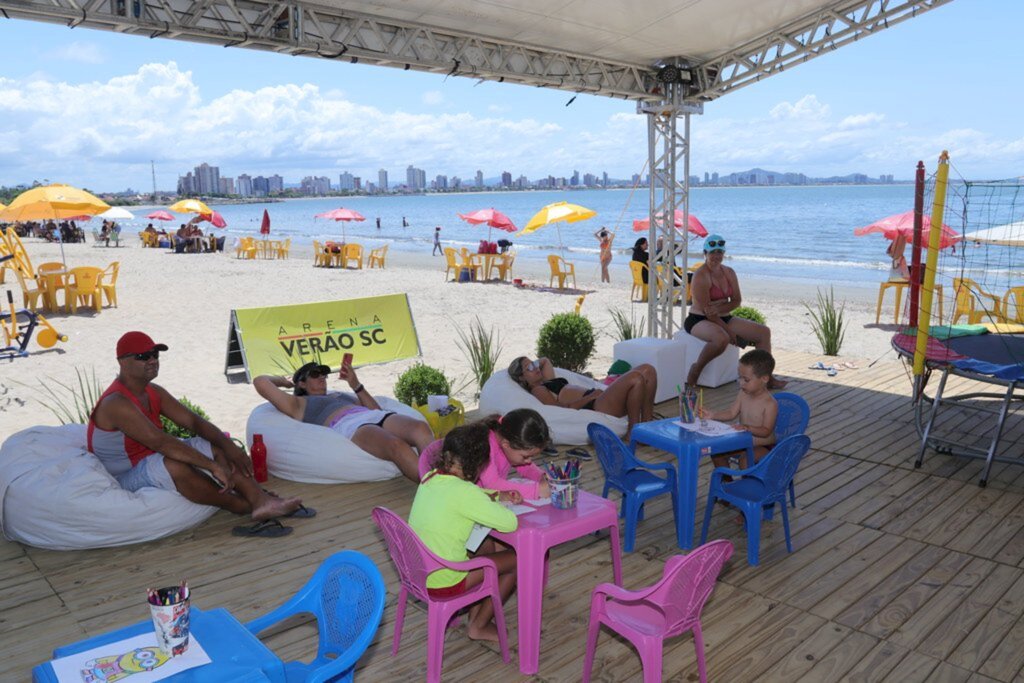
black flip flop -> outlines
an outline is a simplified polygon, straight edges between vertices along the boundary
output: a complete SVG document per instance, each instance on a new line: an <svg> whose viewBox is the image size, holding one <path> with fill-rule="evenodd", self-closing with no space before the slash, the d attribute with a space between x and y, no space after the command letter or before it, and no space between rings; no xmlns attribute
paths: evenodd
<svg viewBox="0 0 1024 683"><path fill-rule="evenodd" d="M300 505L297 509L286 515L283 517L298 518L311 518L317 515L316 509L302 505Z"/></svg>
<svg viewBox="0 0 1024 683"><path fill-rule="evenodd" d="M575 447L566 451L566 455L577 458L584 461L590 461L592 458L592 454L587 450L583 448L579 447Z"/></svg>
<svg viewBox="0 0 1024 683"><path fill-rule="evenodd" d="M276 538L288 535L294 530L290 527L284 526L281 522L276 519L268 519L249 525L237 526L232 529L232 535L240 537L253 537Z"/></svg>
<svg viewBox="0 0 1024 683"><path fill-rule="evenodd" d="M557 456L559 453L558 449L552 446L549 446L542 449L542 455L549 457Z"/></svg>

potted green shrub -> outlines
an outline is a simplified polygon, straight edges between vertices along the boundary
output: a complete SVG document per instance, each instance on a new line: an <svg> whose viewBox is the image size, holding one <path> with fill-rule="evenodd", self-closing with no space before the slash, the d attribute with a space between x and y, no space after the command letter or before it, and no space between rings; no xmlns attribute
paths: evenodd
<svg viewBox="0 0 1024 683"><path fill-rule="evenodd" d="M395 398L423 414L436 437L442 437L449 431L464 422L464 406L458 401L450 398L451 382L440 370L419 362L401 374L394 387ZM430 410L426 404L429 395L448 395L451 411L443 414Z"/></svg>
<svg viewBox="0 0 1024 683"><path fill-rule="evenodd" d="M552 316L540 329L537 344L537 356L549 358L554 366L581 373L585 370L587 362L594 352L596 342L594 330L589 320L584 316L574 313L563 313Z"/></svg>

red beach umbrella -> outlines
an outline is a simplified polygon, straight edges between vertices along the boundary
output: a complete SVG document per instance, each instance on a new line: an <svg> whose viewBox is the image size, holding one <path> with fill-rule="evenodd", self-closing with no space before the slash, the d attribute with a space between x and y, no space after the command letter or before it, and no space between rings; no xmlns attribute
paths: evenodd
<svg viewBox="0 0 1024 683"><path fill-rule="evenodd" d="M688 220L688 232L699 237L705 237L709 234L707 230L695 215L689 213ZM633 225L633 231L638 232L648 231L650 228L650 218L634 220ZM678 229L683 228L683 219L684 213L677 209L674 215L674 226Z"/></svg>
<svg viewBox="0 0 1024 683"><path fill-rule="evenodd" d="M484 224L488 225L488 241L490 241L491 235L491 228L497 228L504 231L512 233L517 231L517 228L508 216L492 208L487 209L482 209L466 214L456 214L463 220L471 224L477 225Z"/></svg>
<svg viewBox="0 0 1024 683"><path fill-rule="evenodd" d="M158 210L146 216L147 219L163 221L172 221L176 220L175 216L165 210Z"/></svg>
<svg viewBox="0 0 1024 683"><path fill-rule="evenodd" d="M264 210L260 230L260 234L265 235L265 236L270 234L270 230L271 224L269 215L267 210L265 208Z"/></svg>
<svg viewBox="0 0 1024 683"><path fill-rule="evenodd" d="M854 236L861 236L873 233L880 233L890 240L895 240L898 235L902 235L908 243L913 241L914 211L909 211L884 218L869 225L854 229ZM944 224L941 229L940 250L954 245L962 239L956 231ZM931 228L929 215L923 215L922 220L922 240L927 246L928 234Z"/></svg>
<svg viewBox="0 0 1024 683"><path fill-rule="evenodd" d="M315 215L314 218L322 218L330 220L347 222L352 221L364 221L365 217L353 210L342 208ZM343 241L346 241L345 231L343 225Z"/></svg>
<svg viewBox="0 0 1024 683"><path fill-rule="evenodd" d="M227 224L225 220L219 212L213 211L209 214L200 214L199 216L200 220L210 222L215 228L226 228Z"/></svg>

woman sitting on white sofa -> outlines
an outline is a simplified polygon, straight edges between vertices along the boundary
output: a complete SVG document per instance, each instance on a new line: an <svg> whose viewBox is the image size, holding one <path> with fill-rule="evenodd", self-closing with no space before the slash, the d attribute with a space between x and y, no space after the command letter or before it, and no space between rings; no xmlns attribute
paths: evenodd
<svg viewBox="0 0 1024 683"><path fill-rule="evenodd" d="M619 377L604 390L572 385L567 379L556 376L555 368L548 358L532 360L524 355L515 359L509 366L508 373L513 380L543 404L581 410L590 410L618 417L627 417L630 431L635 423L653 420L654 397L657 391L657 376L655 368L648 364L640 364Z"/></svg>

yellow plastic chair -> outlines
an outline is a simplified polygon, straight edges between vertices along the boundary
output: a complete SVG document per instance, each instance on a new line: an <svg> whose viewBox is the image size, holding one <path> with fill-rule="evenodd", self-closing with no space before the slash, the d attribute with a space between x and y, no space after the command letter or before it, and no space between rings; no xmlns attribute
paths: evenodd
<svg viewBox="0 0 1024 683"><path fill-rule="evenodd" d="M901 310L901 301L904 290L909 289L909 281L905 280L891 280L880 282L876 310L876 324L880 323L880 317L886 290L894 289L895 296L894 309L894 323L898 324Z"/></svg>
<svg viewBox="0 0 1024 683"><path fill-rule="evenodd" d="M993 295L981 289L971 278L954 278L953 283L955 294L955 307L951 323L955 325L961 316L967 315L969 325L981 322L1001 322L1003 318L999 299ZM985 303L990 304L988 308Z"/></svg>
<svg viewBox="0 0 1024 683"><path fill-rule="evenodd" d="M101 312L102 296L102 289L101 284L103 271L95 267L78 267L70 270L70 280L66 287L66 302L72 313L76 313L80 301L84 304L86 300L90 300L92 306L96 312Z"/></svg>
<svg viewBox="0 0 1024 683"><path fill-rule="evenodd" d="M65 304L67 300L66 284L67 283L64 264L59 262L48 262L40 265L37 269L37 280L43 293L43 299L47 309L55 311L60 309L57 294L61 291L65 291Z"/></svg>
<svg viewBox="0 0 1024 683"><path fill-rule="evenodd" d="M1017 286L1009 288L1003 297L1001 307L1001 311L1006 322L1017 323L1024 323L1024 286Z"/></svg>
<svg viewBox="0 0 1024 683"><path fill-rule="evenodd" d="M20 284L23 296L23 307L28 309L34 313L37 309L39 300L43 294L43 290L37 286L33 287L29 286L24 275L17 269L12 269Z"/></svg>
<svg viewBox="0 0 1024 683"><path fill-rule="evenodd" d="M514 251L502 254L491 260L487 275L487 279L492 279L493 271L498 270L498 279L503 280L511 280L512 269L516 255Z"/></svg>
<svg viewBox="0 0 1024 683"><path fill-rule="evenodd" d="M562 257L552 254L547 257L551 273L549 281L549 286L553 286L554 280L558 278L558 288L565 288L565 279L571 276L574 290L576 286L574 264L566 262Z"/></svg>
<svg viewBox="0 0 1024 683"><path fill-rule="evenodd" d="M236 249L236 258L243 259L252 260L256 259L257 253L257 248L254 237L242 237Z"/></svg>
<svg viewBox="0 0 1024 683"><path fill-rule="evenodd" d="M102 275L100 287L105 298L108 306L112 306L117 307L117 299L116 286L119 270L119 262L112 262L106 269L102 271Z"/></svg>
<svg viewBox="0 0 1024 683"><path fill-rule="evenodd" d="M630 268L632 276L632 280L631 299L635 301L638 300L636 295L640 294L640 301L647 301L648 297L648 285L643 282L642 275L647 266L639 261L630 261Z"/></svg>
<svg viewBox="0 0 1024 683"><path fill-rule="evenodd" d="M370 250L368 262L368 267L371 268L377 267L378 268L384 269L385 267L386 256L389 244Z"/></svg>
<svg viewBox="0 0 1024 683"><path fill-rule="evenodd" d="M314 267L330 267L332 261L331 254L328 253L325 246L319 242L314 240L313 242L314 258Z"/></svg>
<svg viewBox="0 0 1024 683"><path fill-rule="evenodd" d="M453 247L445 247L443 251L446 259L446 265L445 280L448 280L449 272L454 280L458 278L459 268L457 253Z"/></svg>
<svg viewBox="0 0 1024 683"><path fill-rule="evenodd" d="M349 262L354 260L358 269L363 269L363 247L359 244L346 244L343 251L343 255L342 266L346 268L348 267Z"/></svg>
<svg viewBox="0 0 1024 683"><path fill-rule="evenodd" d="M290 257L291 238L287 238L287 239L279 243L277 250L277 258L282 259L286 259Z"/></svg>

